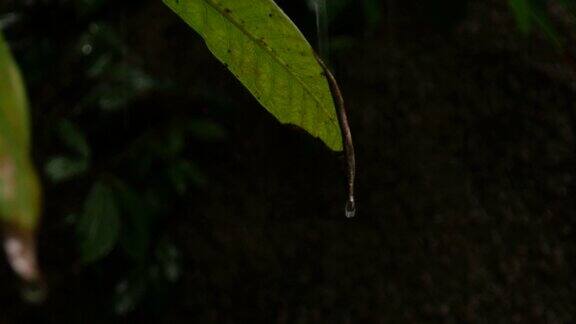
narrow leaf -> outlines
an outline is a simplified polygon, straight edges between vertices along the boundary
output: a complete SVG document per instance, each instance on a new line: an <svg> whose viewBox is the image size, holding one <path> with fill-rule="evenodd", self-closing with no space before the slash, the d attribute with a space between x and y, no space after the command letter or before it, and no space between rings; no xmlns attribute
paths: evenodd
<svg viewBox="0 0 576 324"><path fill-rule="evenodd" d="M229 69L256 98L259 102L281 122L298 125L313 135L320 138L333 150L342 150L342 140L334 105L328 84L322 68L317 61L312 48L294 24L272 0L163 0L169 7L202 36L211 52L226 65Z"/></svg>
<svg viewBox="0 0 576 324"><path fill-rule="evenodd" d="M9 262L15 271L24 279L28 281L35 281L39 279L39 272L36 261L35 232L38 223L40 212L40 188L37 176L30 157L30 133L28 111L28 104L22 78L6 43L0 33L0 219L4 225L4 245Z"/></svg>
<svg viewBox="0 0 576 324"><path fill-rule="evenodd" d="M83 213L78 220L77 229L80 241L80 252L82 262L87 263L94 262L106 256L115 246L119 237L120 229L119 211L116 203L113 191L108 187L101 183L96 183L91 190L86 200Z"/></svg>

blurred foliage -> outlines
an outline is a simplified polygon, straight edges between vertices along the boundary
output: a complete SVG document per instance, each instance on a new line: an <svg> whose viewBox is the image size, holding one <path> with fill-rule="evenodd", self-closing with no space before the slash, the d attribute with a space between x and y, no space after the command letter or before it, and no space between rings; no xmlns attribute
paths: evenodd
<svg viewBox="0 0 576 324"><path fill-rule="evenodd" d="M127 43L128 39L118 24L107 13L107 8L116 6L116 2L103 0L79 0L73 1L15 3L7 6L14 11L5 12L6 3L0 5L0 24L19 39L14 43L33 91L45 93L48 101L35 103L42 106L40 118L34 122L40 127L41 136L38 140L39 153L48 188L54 192L67 191L78 186L91 189L74 191L75 196L55 212L62 213L61 222L67 229L76 231L76 249L79 261L91 267L100 267L99 262L113 254L129 263L125 278L120 278L115 299L117 312L123 314L134 308L149 289L162 289L162 282L174 282L179 276L178 253L171 240L155 230L164 217L173 211L175 203L192 190L206 186L209 180L200 167L190 158L189 144L199 142L216 143L227 139L227 131L202 113L191 111L185 119L173 116L146 127L137 124L139 112L133 106L161 92L180 91L172 81L155 77L147 71L140 57ZM57 19L60 13L75 21L75 27L63 33L56 27L38 31L32 21ZM51 83L44 82L49 75L63 75ZM127 134L125 138L111 138L115 143L109 145L108 136L121 136ZM134 115L135 123L125 121L127 115ZM128 2L120 7L133 5ZM0 98L10 98L4 94Z"/></svg>

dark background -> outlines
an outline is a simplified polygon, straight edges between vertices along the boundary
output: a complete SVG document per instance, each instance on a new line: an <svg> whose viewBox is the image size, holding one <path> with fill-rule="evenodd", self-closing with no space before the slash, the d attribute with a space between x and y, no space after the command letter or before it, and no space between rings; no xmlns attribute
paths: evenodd
<svg viewBox="0 0 576 324"><path fill-rule="evenodd" d="M521 33L505 1L340 1L331 7L331 62L346 98L357 151L358 177L357 218L344 218L345 177L344 158L297 128L279 124L206 49L201 39L158 0L121 1L3 0L0 4L6 34L27 81L34 123L35 157L45 185L45 214L39 242L40 258L51 293L42 305L30 305L4 259L0 257L0 323L97 323L126 322L197 323L576 323L575 237L576 77L572 51L574 18L550 2L546 11L568 45L559 49L538 28L529 34ZM110 253L94 263L81 263L77 223L89 190L96 181L128 189L132 198L117 195L122 232ZM63 121L75 124L90 147L90 166L65 181L55 181L46 166L53 156L75 156L57 130ZM277 1L311 41L316 41L314 16L303 1Z"/></svg>

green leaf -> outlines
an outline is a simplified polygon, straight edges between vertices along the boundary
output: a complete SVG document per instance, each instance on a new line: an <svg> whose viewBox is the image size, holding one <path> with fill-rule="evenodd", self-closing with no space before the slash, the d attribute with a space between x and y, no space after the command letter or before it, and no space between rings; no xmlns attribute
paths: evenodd
<svg viewBox="0 0 576 324"><path fill-rule="evenodd" d="M4 245L8 259L15 272L25 280L31 282L37 281L40 275L36 259L35 233L40 215L41 197L41 191L38 179L30 157L30 132L28 110L28 104L24 84L18 68L0 32L0 221L5 224L4 233Z"/></svg>
<svg viewBox="0 0 576 324"><path fill-rule="evenodd" d="M169 7L202 36L211 51L243 84L256 98L259 102L281 122L298 125L314 136L319 137L333 150L342 150L341 134L328 82L320 66L310 45L294 24L272 0L163 0Z"/></svg>
<svg viewBox="0 0 576 324"><path fill-rule="evenodd" d="M36 227L40 212L40 186L30 156L30 133L27 98L21 75L1 34L0 35L0 219L21 229L33 231Z"/></svg>
<svg viewBox="0 0 576 324"><path fill-rule="evenodd" d="M110 253L117 243L120 231L120 222L118 209L113 192L109 187L102 183L98 182L92 188L85 202L84 211L80 217L77 224L77 231L80 241L80 253L82 262L87 263L92 263L104 257Z"/></svg>

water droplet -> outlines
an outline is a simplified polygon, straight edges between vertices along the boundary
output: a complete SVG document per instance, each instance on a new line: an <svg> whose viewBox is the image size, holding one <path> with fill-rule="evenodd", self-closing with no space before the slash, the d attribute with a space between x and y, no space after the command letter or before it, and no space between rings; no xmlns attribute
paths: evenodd
<svg viewBox="0 0 576 324"><path fill-rule="evenodd" d="M355 216L356 212L355 204L354 200L350 200L346 203L345 210L345 214L347 218L352 218Z"/></svg>

